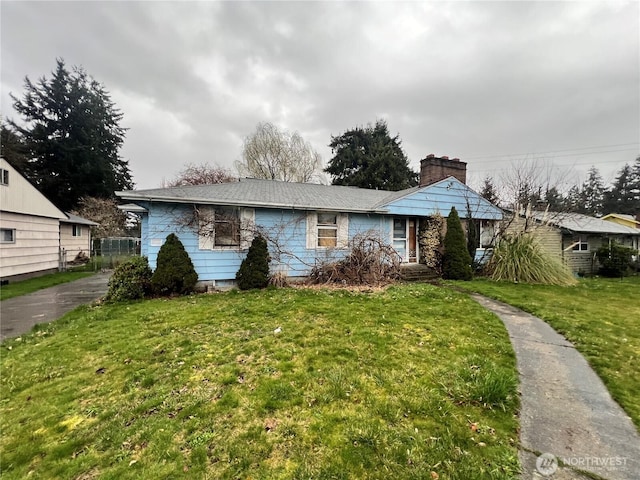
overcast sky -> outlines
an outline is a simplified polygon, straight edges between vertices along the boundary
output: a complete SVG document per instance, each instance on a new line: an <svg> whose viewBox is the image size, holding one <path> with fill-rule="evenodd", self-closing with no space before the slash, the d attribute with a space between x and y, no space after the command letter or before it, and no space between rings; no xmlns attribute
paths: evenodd
<svg viewBox="0 0 640 480"><path fill-rule="evenodd" d="M479 185L486 174L499 179L513 162L534 161L556 173L570 171L568 182L581 181L590 165L598 167L608 183L625 163L632 163L640 153L640 5L639 1L485 2L373 3L365 2L15 2L1 1L1 114L18 120L8 94L22 95L25 75L33 80L50 75L59 56L70 66L79 65L105 86L124 115L122 125L129 128L121 155L128 160L137 188L153 188L170 179L187 163L211 162L230 168L241 156L243 140L262 120L299 133L320 152L325 163L331 158L330 139L353 127L385 119L392 134L398 133L414 170L429 152L467 160L472 184Z"/></svg>

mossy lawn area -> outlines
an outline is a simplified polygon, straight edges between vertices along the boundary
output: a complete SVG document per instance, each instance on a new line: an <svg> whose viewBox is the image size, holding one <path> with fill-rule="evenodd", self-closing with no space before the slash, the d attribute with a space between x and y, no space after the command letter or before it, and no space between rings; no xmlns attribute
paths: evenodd
<svg viewBox="0 0 640 480"><path fill-rule="evenodd" d="M581 280L577 286L564 287L520 284L479 280L458 285L466 289L475 291L520 308L545 320L557 331L566 336L585 357L604 382L615 400L621 405L640 430L640 276L617 279L594 278Z"/></svg>
<svg viewBox="0 0 640 480"><path fill-rule="evenodd" d="M464 295L438 286L412 284L369 293L357 293L340 290L283 289L215 294L80 308L61 319L19 339L8 340L1 345L0 459L3 478L136 479L140 478L367 479L505 479L517 476L517 378L514 355L502 322Z"/></svg>
<svg viewBox="0 0 640 480"><path fill-rule="evenodd" d="M16 282L12 282L5 285L0 286L0 301L34 292L46 288L73 281L93 275L96 272L82 271L71 271L67 272L54 273Z"/></svg>

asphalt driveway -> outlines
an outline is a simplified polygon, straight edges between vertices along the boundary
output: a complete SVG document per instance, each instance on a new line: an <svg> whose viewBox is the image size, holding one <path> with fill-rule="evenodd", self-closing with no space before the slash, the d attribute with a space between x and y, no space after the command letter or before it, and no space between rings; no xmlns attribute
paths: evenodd
<svg viewBox="0 0 640 480"><path fill-rule="evenodd" d="M107 290L110 273L98 273L98 274L71 282L40 290L33 293L8 299L0 302L0 341L27 333L37 324L50 322L57 319L80 305L90 303L104 295Z"/></svg>

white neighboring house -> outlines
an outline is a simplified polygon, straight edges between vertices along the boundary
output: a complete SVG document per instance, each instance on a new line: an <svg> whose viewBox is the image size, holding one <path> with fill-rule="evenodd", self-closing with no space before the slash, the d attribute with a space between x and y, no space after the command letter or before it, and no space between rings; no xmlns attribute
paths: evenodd
<svg viewBox="0 0 640 480"><path fill-rule="evenodd" d="M62 212L3 158L0 158L0 279L14 281L59 270L62 247L76 252L80 248L85 248L88 257L90 250L89 226L94 223L79 217L71 217ZM84 236L73 240L74 230ZM70 237L67 243L67 229Z"/></svg>
<svg viewBox="0 0 640 480"><path fill-rule="evenodd" d="M61 256L68 261L72 261L76 258L78 254L82 253L88 258L90 257L91 247L91 227L99 224L70 213L66 212L66 218L60 220L60 240Z"/></svg>

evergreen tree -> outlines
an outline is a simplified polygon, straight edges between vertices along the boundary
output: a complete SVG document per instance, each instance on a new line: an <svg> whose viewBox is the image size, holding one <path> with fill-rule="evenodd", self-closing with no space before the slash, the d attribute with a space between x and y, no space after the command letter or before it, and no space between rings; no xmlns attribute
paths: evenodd
<svg viewBox="0 0 640 480"><path fill-rule="evenodd" d="M444 241L444 246L445 250L443 260L443 278L457 280L471 280L472 276L471 258L466 244L460 218L454 206L451 211L447 219L447 229Z"/></svg>
<svg viewBox="0 0 640 480"><path fill-rule="evenodd" d="M237 286L242 290L257 289L264 288L268 285L269 277L269 268L268 264L270 260L267 243L262 236L259 235L254 238L246 256L241 265L236 275Z"/></svg>
<svg viewBox="0 0 640 480"><path fill-rule="evenodd" d="M632 167L625 163L623 168L619 171L611 189L605 192L604 199L604 205L603 209L604 213L636 214L637 204L634 189L634 173Z"/></svg>
<svg viewBox="0 0 640 480"><path fill-rule="evenodd" d="M26 177L30 176L28 170L29 166L28 162L29 158L28 150L22 138L10 126L2 124L0 127L0 156L3 158L24 176Z"/></svg>
<svg viewBox="0 0 640 480"><path fill-rule="evenodd" d="M575 213L582 213L583 209L581 194L579 186L573 185L569 190L563 202L564 210L568 212Z"/></svg>
<svg viewBox="0 0 640 480"><path fill-rule="evenodd" d="M475 254L479 244L479 227L478 222L473 219L469 217L467 220L467 249L472 260L475 259Z"/></svg>
<svg viewBox="0 0 640 480"><path fill-rule="evenodd" d="M632 171L631 191L633 194L634 202L635 214L640 214L640 156L638 156L635 161Z"/></svg>
<svg viewBox="0 0 640 480"><path fill-rule="evenodd" d="M550 187L545 191L544 202L548 207L549 211L557 212L563 210L565 204L564 199L561 194L556 187Z"/></svg>
<svg viewBox="0 0 640 480"><path fill-rule="evenodd" d="M347 185L365 188L397 191L417 185L418 181L418 174L410 169L408 160L401 146L399 135L391 138L386 122L379 119L374 126L360 127L347 131L339 136L331 138L330 146L334 155L324 171L333 176L333 185Z"/></svg>
<svg viewBox="0 0 640 480"><path fill-rule="evenodd" d="M493 204L497 205L499 201L497 193L493 181L493 177L487 176L484 180L482 189L480 193L481 196Z"/></svg>
<svg viewBox="0 0 640 480"><path fill-rule="evenodd" d="M57 59L57 66L50 79L43 77L36 83L25 77L25 92L21 100L12 95L14 109L23 117L24 123L9 122L23 140L29 153L29 164L24 173L46 197L63 210L71 210L82 196L106 198L113 197L114 191L131 188L133 184L127 162L120 157L119 150L123 143L126 129L119 125L123 115L115 106L105 88L91 77L81 68L74 67L71 72L66 69L63 59Z"/></svg>
<svg viewBox="0 0 640 480"><path fill-rule="evenodd" d="M158 254L156 268L151 279L154 290L160 295L183 294L189 293L193 291L197 282L198 277L192 262L182 243L176 235L171 232L167 237Z"/></svg>
<svg viewBox="0 0 640 480"><path fill-rule="evenodd" d="M599 217L603 215L604 197L605 189L603 180L597 168L594 166L589 169L588 178L583 184L581 190L581 202L583 206L582 213Z"/></svg>

